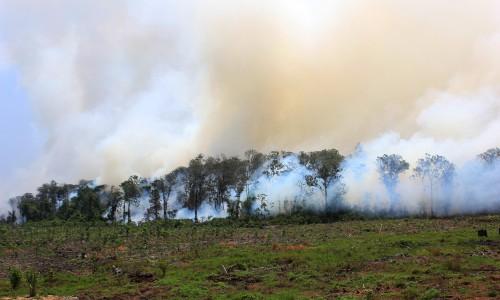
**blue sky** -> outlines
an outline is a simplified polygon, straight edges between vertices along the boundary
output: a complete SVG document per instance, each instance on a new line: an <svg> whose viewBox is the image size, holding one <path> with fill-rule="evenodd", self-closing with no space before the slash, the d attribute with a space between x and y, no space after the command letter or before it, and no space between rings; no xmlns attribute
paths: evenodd
<svg viewBox="0 0 500 300"><path fill-rule="evenodd" d="M12 175L16 168L27 166L35 159L40 151L41 145L41 138L34 124L34 115L29 103L27 95L20 84L18 75L14 68L0 68L0 146L0 177Z"/></svg>

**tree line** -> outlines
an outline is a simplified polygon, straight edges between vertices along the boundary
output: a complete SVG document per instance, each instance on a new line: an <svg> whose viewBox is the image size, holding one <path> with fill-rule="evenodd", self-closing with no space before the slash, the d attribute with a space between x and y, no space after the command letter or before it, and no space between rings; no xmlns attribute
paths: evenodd
<svg viewBox="0 0 500 300"><path fill-rule="evenodd" d="M328 210L329 191L332 185L340 182L345 157L336 149L327 149L318 151L294 153L283 151L275 151L265 154L252 150L246 151L242 157L221 155L217 157L205 156L201 154L189 161L187 166L180 167L158 178L148 179L133 175L118 185L97 185L90 181L81 181L77 184L60 184L54 181L44 184L37 189L36 193L29 193L10 199L11 206L15 206L7 215L0 218L0 222L10 223L59 219L62 220L103 221L131 223L132 219L131 208L137 206L141 198L148 197L149 205L144 214L144 220L165 220L176 217L176 210L170 207L169 203L174 200L194 212L194 220L198 222L198 210L204 202L210 203L214 208L219 209L225 206L230 217L237 218L248 216L254 213L254 203L260 195L256 195L253 188L261 175L271 177L280 175L289 171L283 161L286 157L294 155L305 170L303 181L307 187L321 192L323 199L323 210ZM428 215L433 215L433 194L435 189L446 185L454 178L455 166L443 156L426 154L423 158L419 159L413 171L413 178L421 180L430 190ZM409 169L409 163L398 154L388 154L377 157L376 162L377 170L391 200L392 205L397 205L400 197L396 191L400 175ZM491 166L500 160L500 148L493 148L479 155L478 159ZM258 209L267 210L264 201L263 206Z"/></svg>

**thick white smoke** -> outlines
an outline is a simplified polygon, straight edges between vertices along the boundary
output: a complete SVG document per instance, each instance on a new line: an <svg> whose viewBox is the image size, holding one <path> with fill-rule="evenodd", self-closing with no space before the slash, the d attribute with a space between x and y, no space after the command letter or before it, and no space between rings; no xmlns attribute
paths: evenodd
<svg viewBox="0 0 500 300"><path fill-rule="evenodd" d="M29 97L39 131L45 140L42 153L28 167L17 170L0 182L0 210L6 210L8 197L33 190L42 183L54 179L60 182L76 182L82 178L97 178L98 182L115 184L133 174L157 176L185 163L197 153L236 155L251 147L263 151L279 149L295 151L336 147L347 155L361 141L363 152L349 158L343 175L346 191L344 199L347 206L382 211L389 205L387 193L376 174L375 158L383 154L399 154L410 163L410 170L402 175L398 188L405 210L417 213L425 193L409 175L417 159L428 153L442 154L457 165L452 209L457 212L496 208L498 192L489 186L497 182L497 169L486 171L473 161L477 154L500 144L500 5L495 1L282 1L113 1L0 1L0 65L14 66ZM261 178L255 189L268 196L272 210L280 211L285 204L306 192L299 182L306 170L300 166L278 178ZM468 197L477 198L478 207L471 207ZM315 200L317 191L309 191L308 197Z"/></svg>

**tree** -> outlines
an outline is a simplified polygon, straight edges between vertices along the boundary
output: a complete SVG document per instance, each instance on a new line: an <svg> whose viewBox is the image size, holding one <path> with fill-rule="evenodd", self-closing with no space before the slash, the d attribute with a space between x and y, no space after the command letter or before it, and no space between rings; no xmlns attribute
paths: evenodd
<svg viewBox="0 0 500 300"><path fill-rule="evenodd" d="M116 213L120 204L123 200L123 192L119 188L115 186L111 186L111 187L108 194L108 201L107 205L109 210L108 215L108 220L114 222L117 220L116 215Z"/></svg>
<svg viewBox="0 0 500 300"><path fill-rule="evenodd" d="M289 152L283 151L271 151L266 157L269 162L267 165L267 167L263 172L266 176L270 177L275 176L279 176L283 173L289 171L289 170L285 164L283 164L282 160L293 153Z"/></svg>
<svg viewBox="0 0 500 300"><path fill-rule="evenodd" d="M160 192L157 186L152 184L149 202L150 205L146 212L146 217L149 221L149 219L158 220L160 217L160 212L162 208L162 206L160 200Z"/></svg>
<svg viewBox="0 0 500 300"><path fill-rule="evenodd" d="M439 185L449 184L453 178L455 170L453 163L449 162L445 157L438 155L431 155L426 153L424 158L422 158L417 161L417 165L414 170L414 177L421 179L423 183L425 183L426 178L429 184L430 190L430 216L432 217L434 213L433 210L434 206L433 199L433 194L436 184Z"/></svg>
<svg viewBox="0 0 500 300"><path fill-rule="evenodd" d="M98 220L102 218L103 209L98 195L98 191L85 185L79 187L77 196L74 200L74 211L73 215L77 214L84 218L87 221L91 221Z"/></svg>
<svg viewBox="0 0 500 300"><path fill-rule="evenodd" d="M403 172L409 169L409 163L403 159L400 155L394 154L389 155L385 154L383 156L377 157L377 169L380 175L380 179L384 184L388 192L391 199L391 205L394 205L394 202L398 201L399 197L395 191L397 185L399 181L399 175Z"/></svg>
<svg viewBox="0 0 500 300"><path fill-rule="evenodd" d="M209 180L210 190L209 197L214 204L215 208L218 209L225 203L229 203L230 199L230 190L236 190L243 168L243 162L237 157L226 158L225 155L217 158L208 157L205 164L208 174L209 172Z"/></svg>
<svg viewBox="0 0 500 300"><path fill-rule="evenodd" d="M500 148L496 147L498 148L492 148L478 155L478 157L486 163L486 164L491 166L500 161Z"/></svg>
<svg viewBox="0 0 500 300"><path fill-rule="evenodd" d="M20 215L22 216L25 221L37 221L42 219L42 214L40 213L40 209L38 201L32 193L25 193L25 194L21 196L18 206L19 212L20 210Z"/></svg>
<svg viewBox="0 0 500 300"><path fill-rule="evenodd" d="M140 178L135 175L128 177L130 178L120 184L123 191L123 220L125 223L125 217L127 217L127 222L130 223L131 221L131 211L130 209L131 205L138 205L138 199L141 194L140 185L139 187L140 182Z"/></svg>
<svg viewBox="0 0 500 300"><path fill-rule="evenodd" d="M190 161L189 165L186 170L186 176L184 176L184 182L185 192L183 197L185 207L195 211L195 222L198 222L198 210L201 205L202 201L208 196L209 184L209 174L205 165L205 159L201 153L200 155Z"/></svg>
<svg viewBox="0 0 500 300"><path fill-rule="evenodd" d="M39 211L42 219L49 219L55 217L57 209L57 205L59 198L59 188L56 182L53 179L50 183L44 184L38 188L38 191L36 196L38 203L39 207Z"/></svg>
<svg viewBox="0 0 500 300"><path fill-rule="evenodd" d="M325 150L317 151L307 153L301 152L299 156L300 163L313 173L305 176L306 183L310 186L319 188L324 193L324 208L327 209L328 193L328 188L340 178L341 164L344 158L336 149L329 149Z"/></svg>
<svg viewBox="0 0 500 300"><path fill-rule="evenodd" d="M244 159L240 161L239 165L236 168L235 173L236 179L234 188L236 193L236 200L229 205L228 210L231 216L238 218L240 217L240 212L242 208L241 198L241 194L245 191L246 197L245 201L247 201L251 198L256 199L252 192L251 187L256 182L252 179L255 173L261 168L264 163L266 158L264 154L260 153L255 150L251 149L244 152Z"/></svg>
<svg viewBox="0 0 500 300"><path fill-rule="evenodd" d="M178 168L163 177L163 178L155 180L153 183L153 186L158 189L161 195L163 204L163 219L166 220L168 216L167 212L168 212L167 206L171 193L173 189L177 183L177 176L178 178L180 168Z"/></svg>

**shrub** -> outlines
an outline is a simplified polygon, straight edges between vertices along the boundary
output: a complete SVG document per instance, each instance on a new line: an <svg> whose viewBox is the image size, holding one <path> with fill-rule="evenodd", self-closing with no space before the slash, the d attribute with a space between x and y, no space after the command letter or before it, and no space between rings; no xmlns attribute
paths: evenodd
<svg viewBox="0 0 500 300"><path fill-rule="evenodd" d="M408 287L408 288L404 290L403 295L403 299L410 300L417 299L418 297L418 292L415 288L411 287Z"/></svg>
<svg viewBox="0 0 500 300"><path fill-rule="evenodd" d="M462 262L459 258L456 258L448 260L445 263L445 267L450 271L457 272L461 271L461 266Z"/></svg>
<svg viewBox="0 0 500 300"><path fill-rule="evenodd" d="M432 288L428 290L427 290L422 297L423 300L430 300L439 298L440 294L439 290Z"/></svg>
<svg viewBox="0 0 500 300"><path fill-rule="evenodd" d="M158 268L159 268L161 273L161 277L164 278L166 274L167 266L168 268L168 263L164 260L160 260L158 263Z"/></svg>
<svg viewBox="0 0 500 300"><path fill-rule="evenodd" d="M36 291L37 285L37 283L38 273L34 271L30 270L25 273L26 280L28 284L29 288L29 296L31 297L35 297L37 293Z"/></svg>
<svg viewBox="0 0 500 300"><path fill-rule="evenodd" d="M9 270L9 279L11 287L14 290L16 290L19 286L21 282L22 278L21 272L16 268L13 268Z"/></svg>

